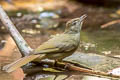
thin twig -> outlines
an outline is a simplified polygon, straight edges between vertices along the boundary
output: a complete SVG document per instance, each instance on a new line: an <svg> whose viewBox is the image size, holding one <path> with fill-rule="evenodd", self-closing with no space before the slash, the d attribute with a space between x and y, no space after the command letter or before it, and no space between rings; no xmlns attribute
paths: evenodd
<svg viewBox="0 0 120 80"><path fill-rule="evenodd" d="M101 28L105 28L114 24L119 23L120 23L120 20L113 20L115 21L111 21L105 24L101 25Z"/></svg>
<svg viewBox="0 0 120 80"><path fill-rule="evenodd" d="M100 75L100 76L112 77L112 78L120 78L120 76L117 75L115 75L111 73L105 73L105 72L95 71L91 69L82 68L83 67L75 66L75 65L66 62L59 62L59 61L55 61L55 62L54 61L42 61L40 63L37 63L39 65L40 64L40 65L45 65L46 64L49 65L50 67L53 67L57 69L61 69L61 70L74 71L79 73L80 72L80 73L85 73L86 74L98 76L97 75ZM30 74L31 72L37 72L41 70L41 68L39 69L38 67L37 69L31 68L31 69L25 69L25 72L27 72L27 74ZM28 70L30 71L28 72ZM35 71L35 70L37 70ZM29 73L30 72L30 73Z"/></svg>
<svg viewBox="0 0 120 80"><path fill-rule="evenodd" d="M54 66L54 67L59 68L60 68L71 71L76 71L86 73L92 75L98 75L110 77L115 78L120 78L120 76L112 74L113 73L108 73L97 71L92 70L84 68L82 68L78 66L76 66L72 64L64 62L60 62L56 61L55 63L53 62L48 63L48 62L45 63L45 61L42 63L47 64L49 65L50 63L55 65Z"/></svg>
<svg viewBox="0 0 120 80"><path fill-rule="evenodd" d="M14 25L7 15L3 9L1 5L0 6L0 18L3 23L8 30L10 34L14 40L18 47L22 55L23 56L25 56L30 55L28 54L32 52L32 50L28 44L26 42L18 31L15 27Z"/></svg>
<svg viewBox="0 0 120 80"><path fill-rule="evenodd" d="M113 73L108 73L97 71L90 70L88 69L82 68L69 64L68 63L66 68L68 68L68 70L76 71L83 72L89 74L101 75L104 76L116 78L120 78L120 76L112 74Z"/></svg>

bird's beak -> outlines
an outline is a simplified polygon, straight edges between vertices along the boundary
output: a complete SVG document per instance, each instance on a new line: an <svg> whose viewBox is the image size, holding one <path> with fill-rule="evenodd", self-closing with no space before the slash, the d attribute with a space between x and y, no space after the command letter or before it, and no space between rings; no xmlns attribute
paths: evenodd
<svg viewBox="0 0 120 80"><path fill-rule="evenodd" d="M87 14L82 15L79 19L81 23L87 16Z"/></svg>
<svg viewBox="0 0 120 80"><path fill-rule="evenodd" d="M82 15L79 19L79 24L77 25L80 25L80 30L81 30L83 22L83 20L88 16L86 14Z"/></svg>

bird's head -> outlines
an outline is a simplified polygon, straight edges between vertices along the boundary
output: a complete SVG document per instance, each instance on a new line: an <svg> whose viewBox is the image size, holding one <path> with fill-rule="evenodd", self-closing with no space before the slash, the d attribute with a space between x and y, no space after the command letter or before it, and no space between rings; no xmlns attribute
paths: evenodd
<svg viewBox="0 0 120 80"><path fill-rule="evenodd" d="M66 23L66 28L65 33L72 33L70 34L75 33L79 33L81 29L83 21L87 16L85 13L84 15L83 15L79 18L72 19Z"/></svg>

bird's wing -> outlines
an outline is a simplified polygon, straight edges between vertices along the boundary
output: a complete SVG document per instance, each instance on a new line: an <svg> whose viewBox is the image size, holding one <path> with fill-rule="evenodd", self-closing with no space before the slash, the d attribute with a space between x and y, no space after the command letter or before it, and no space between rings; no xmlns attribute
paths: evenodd
<svg viewBox="0 0 120 80"><path fill-rule="evenodd" d="M52 43L45 43L41 45L37 48L34 50L34 54L43 54L41 53L45 54L54 52L58 52L59 50L60 49L56 47L58 46L53 45L55 44L51 42Z"/></svg>
<svg viewBox="0 0 120 80"><path fill-rule="evenodd" d="M44 53L48 54L49 53L53 53L60 52L69 51L75 48L76 46L75 42L74 44L75 41L71 39L70 41L71 36L66 34L62 34L62 35L57 36L51 39L44 43L34 50L34 54L39 54L43 53L44 55ZM64 35L64 39L63 37Z"/></svg>

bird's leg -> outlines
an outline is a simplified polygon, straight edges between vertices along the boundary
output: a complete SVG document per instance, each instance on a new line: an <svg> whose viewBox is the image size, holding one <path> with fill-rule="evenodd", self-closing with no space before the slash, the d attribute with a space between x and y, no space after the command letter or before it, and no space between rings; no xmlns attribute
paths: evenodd
<svg viewBox="0 0 120 80"><path fill-rule="evenodd" d="M59 60L55 60L55 62L54 67L55 67L59 70L64 71L66 69L64 67L65 63Z"/></svg>

